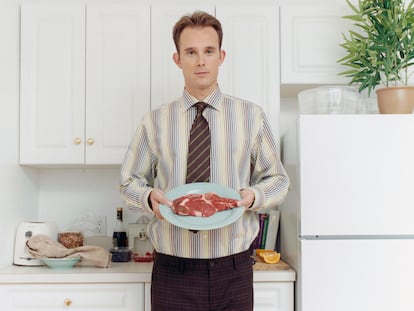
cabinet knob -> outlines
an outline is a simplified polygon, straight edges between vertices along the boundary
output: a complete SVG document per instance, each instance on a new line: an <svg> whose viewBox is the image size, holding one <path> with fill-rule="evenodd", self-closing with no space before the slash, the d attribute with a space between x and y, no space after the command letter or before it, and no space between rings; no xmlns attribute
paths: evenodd
<svg viewBox="0 0 414 311"><path fill-rule="evenodd" d="M75 144L78 145L81 143L81 139L79 138L75 138L74 141Z"/></svg>
<svg viewBox="0 0 414 311"><path fill-rule="evenodd" d="M64 301L64 306L69 307L72 305L72 300L70 298L66 298Z"/></svg>
<svg viewBox="0 0 414 311"><path fill-rule="evenodd" d="M88 138L87 140L87 144L90 145L94 144L94 139L92 138Z"/></svg>

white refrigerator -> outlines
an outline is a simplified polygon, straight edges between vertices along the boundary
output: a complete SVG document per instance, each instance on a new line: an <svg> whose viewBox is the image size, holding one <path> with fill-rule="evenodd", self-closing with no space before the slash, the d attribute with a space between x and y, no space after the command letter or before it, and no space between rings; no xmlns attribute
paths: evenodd
<svg viewBox="0 0 414 311"><path fill-rule="evenodd" d="M298 120L296 136L296 165L286 165L294 175L291 195L297 197L288 201L282 209L282 225L291 226L281 234L294 235L287 239L289 244L282 249L282 255L297 270L297 281L295 289L297 311L403 311L414 310L414 115L301 115Z"/></svg>

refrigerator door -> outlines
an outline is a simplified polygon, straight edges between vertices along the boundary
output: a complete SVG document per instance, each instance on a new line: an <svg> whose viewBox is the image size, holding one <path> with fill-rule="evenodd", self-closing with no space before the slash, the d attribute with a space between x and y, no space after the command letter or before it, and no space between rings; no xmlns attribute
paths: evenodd
<svg viewBox="0 0 414 311"><path fill-rule="evenodd" d="M299 119L298 137L301 214L300 235L414 235L414 115L302 115Z"/></svg>
<svg viewBox="0 0 414 311"><path fill-rule="evenodd" d="M365 311L369 310L382 311L401 311L414 310L414 297L413 293L414 283L414 240L390 240L301 240L301 247L302 257L297 289L297 305L299 311Z"/></svg>

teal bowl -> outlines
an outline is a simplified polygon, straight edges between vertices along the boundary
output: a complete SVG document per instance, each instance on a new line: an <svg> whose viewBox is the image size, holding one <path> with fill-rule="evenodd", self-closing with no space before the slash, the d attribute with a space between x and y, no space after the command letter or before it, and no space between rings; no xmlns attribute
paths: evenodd
<svg viewBox="0 0 414 311"><path fill-rule="evenodd" d="M69 269L73 268L74 265L80 261L80 257L74 257L72 258L40 258L40 259L43 263L51 268L56 269Z"/></svg>

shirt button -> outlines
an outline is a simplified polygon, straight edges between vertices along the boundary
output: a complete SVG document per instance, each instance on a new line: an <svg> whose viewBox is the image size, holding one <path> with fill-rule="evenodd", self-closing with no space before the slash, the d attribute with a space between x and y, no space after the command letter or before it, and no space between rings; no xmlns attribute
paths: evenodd
<svg viewBox="0 0 414 311"><path fill-rule="evenodd" d="M214 267L215 266L215 262L211 261L209 263L210 267Z"/></svg>

